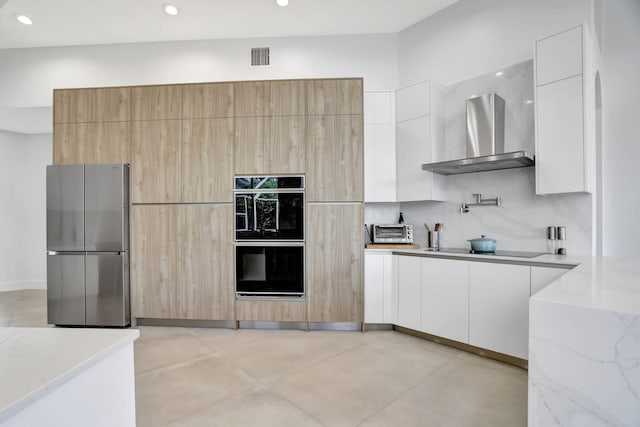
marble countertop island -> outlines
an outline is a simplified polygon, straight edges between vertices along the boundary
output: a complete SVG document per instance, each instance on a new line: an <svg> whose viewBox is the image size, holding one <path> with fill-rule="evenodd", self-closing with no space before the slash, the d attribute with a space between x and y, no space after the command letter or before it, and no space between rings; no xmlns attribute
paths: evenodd
<svg viewBox="0 0 640 427"><path fill-rule="evenodd" d="M139 330L58 328L22 328L6 327L0 329L0 425L18 425L34 418L22 418L39 402L56 393L57 398L65 397L58 392L79 377L126 347L131 347L131 360L133 352L131 343L139 337ZM108 394L109 385L99 382L94 385L102 393ZM22 419L21 423L11 422L16 418ZM123 360L127 363L129 355L124 355ZM62 412L64 401L58 408ZM82 403L79 396L76 404Z"/></svg>

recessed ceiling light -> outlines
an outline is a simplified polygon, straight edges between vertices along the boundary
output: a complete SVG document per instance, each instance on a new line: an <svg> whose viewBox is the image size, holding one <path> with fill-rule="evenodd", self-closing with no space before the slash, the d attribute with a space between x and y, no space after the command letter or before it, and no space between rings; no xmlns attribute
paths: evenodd
<svg viewBox="0 0 640 427"><path fill-rule="evenodd" d="M284 7L288 5L288 0L276 0L276 4L279 6Z"/></svg>
<svg viewBox="0 0 640 427"><path fill-rule="evenodd" d="M172 4L167 3L163 5L163 9L168 15L175 16L179 13L178 7Z"/></svg>
<svg viewBox="0 0 640 427"><path fill-rule="evenodd" d="M16 18L20 23L27 25L32 25L32 21L29 17L25 15L18 14L17 13Z"/></svg>
<svg viewBox="0 0 640 427"><path fill-rule="evenodd" d="M503 75L505 73L502 71L497 71L495 75L499 77Z"/></svg>

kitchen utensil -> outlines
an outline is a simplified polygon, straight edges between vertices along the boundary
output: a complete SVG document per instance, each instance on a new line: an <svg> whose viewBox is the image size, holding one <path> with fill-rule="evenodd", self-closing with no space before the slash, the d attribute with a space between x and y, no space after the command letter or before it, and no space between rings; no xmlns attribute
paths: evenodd
<svg viewBox="0 0 640 427"><path fill-rule="evenodd" d="M471 248L473 252L484 253L491 253L495 252L496 248L496 240L491 238L486 238L485 234L480 236L482 237L468 240L471 244Z"/></svg>

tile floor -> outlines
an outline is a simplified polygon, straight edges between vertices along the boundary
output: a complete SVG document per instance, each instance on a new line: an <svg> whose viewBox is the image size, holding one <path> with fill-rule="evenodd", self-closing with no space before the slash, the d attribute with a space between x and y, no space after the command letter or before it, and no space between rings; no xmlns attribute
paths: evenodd
<svg viewBox="0 0 640 427"><path fill-rule="evenodd" d="M526 426L527 375L525 370L392 331L347 332L238 330L141 326L141 338L135 344L137 425L141 427L247 426ZM44 291L0 292L0 326L46 326L46 301Z"/></svg>

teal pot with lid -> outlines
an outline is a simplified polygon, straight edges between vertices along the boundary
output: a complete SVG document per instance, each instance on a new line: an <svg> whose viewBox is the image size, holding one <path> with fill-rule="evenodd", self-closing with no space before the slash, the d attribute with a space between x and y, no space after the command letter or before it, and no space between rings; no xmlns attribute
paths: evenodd
<svg viewBox="0 0 640 427"><path fill-rule="evenodd" d="M496 248L496 240L491 238L487 238L485 235L481 235L481 238L477 238L468 240L471 244L471 251L478 253L491 253L495 252Z"/></svg>

